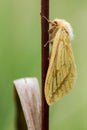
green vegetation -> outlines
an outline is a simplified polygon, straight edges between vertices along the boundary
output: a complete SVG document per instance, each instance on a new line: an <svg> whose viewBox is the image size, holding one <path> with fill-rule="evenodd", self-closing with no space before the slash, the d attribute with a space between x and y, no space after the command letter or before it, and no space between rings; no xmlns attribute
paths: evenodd
<svg viewBox="0 0 87 130"><path fill-rule="evenodd" d="M40 84L41 76L41 49L40 28L40 0L37 1L33 0L32 1L26 0L9 0L5 1L1 0L0 3L0 130L15 130L14 124L15 118L15 111L13 90L14 90L13 84L13 80L24 77L37 77L39 81L39 85ZM57 0L50 0L50 19L59 18L63 18L70 22L74 30L75 38L74 42L73 40L72 42L72 46L77 66L77 80L75 86L69 94L61 100L50 107L50 130L86 130L87 128L87 112L86 114L87 106L87 76L86 72L87 68L87 58L86 60L87 52L87 31L86 27L87 23L87 2L86 0L80 1L72 0L74 1L66 0L59 1Z"/></svg>

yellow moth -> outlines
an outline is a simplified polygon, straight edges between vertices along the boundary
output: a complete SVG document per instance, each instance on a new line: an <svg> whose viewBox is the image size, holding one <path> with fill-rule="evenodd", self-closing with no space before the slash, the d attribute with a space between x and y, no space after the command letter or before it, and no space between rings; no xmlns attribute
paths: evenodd
<svg viewBox="0 0 87 130"><path fill-rule="evenodd" d="M76 68L74 59L71 47L71 43L70 43L73 38L73 34L71 26L67 21L60 19L56 19L52 21L48 21L51 25L52 26L49 30L49 40L48 42L52 43L52 48L50 53L49 62L49 66L47 72L45 83L45 97L48 105L52 105L52 104L60 99L68 93L72 88L74 84L76 77Z"/></svg>

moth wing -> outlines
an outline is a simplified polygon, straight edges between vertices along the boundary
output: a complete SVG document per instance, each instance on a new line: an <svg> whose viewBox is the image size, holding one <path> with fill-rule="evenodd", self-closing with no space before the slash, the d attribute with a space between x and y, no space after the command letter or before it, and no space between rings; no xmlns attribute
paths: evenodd
<svg viewBox="0 0 87 130"><path fill-rule="evenodd" d="M70 42L68 34L67 35L66 31L62 31L61 28L56 34L55 38L54 39L52 51L49 63L49 65L46 78L45 85L45 94L46 100L49 105L53 104L53 103L61 98L68 93L73 86L74 83L76 78L76 69L74 60L72 51Z"/></svg>

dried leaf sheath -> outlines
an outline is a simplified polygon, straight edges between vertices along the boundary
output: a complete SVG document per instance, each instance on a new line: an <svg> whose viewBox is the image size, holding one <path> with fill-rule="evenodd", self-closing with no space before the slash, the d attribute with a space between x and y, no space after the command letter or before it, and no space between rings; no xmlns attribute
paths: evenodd
<svg viewBox="0 0 87 130"><path fill-rule="evenodd" d="M76 78L76 69L73 55L70 42L69 35L65 29L64 28L60 28L57 32L55 36L53 41L53 45L51 54L50 58L49 65L46 78L45 85L45 94L46 100L49 105L53 104L53 103L61 98L69 92L73 86Z"/></svg>

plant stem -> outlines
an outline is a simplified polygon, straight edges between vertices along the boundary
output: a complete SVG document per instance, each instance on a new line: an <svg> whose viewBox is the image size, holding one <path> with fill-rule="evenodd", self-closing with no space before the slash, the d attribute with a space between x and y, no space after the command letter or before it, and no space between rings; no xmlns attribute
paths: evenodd
<svg viewBox="0 0 87 130"><path fill-rule="evenodd" d="M49 48L48 44L45 48L44 46L47 42L49 39L48 31L49 25L49 23L43 18L41 18L41 23L42 31L41 29L42 35L41 39L42 37L42 46L41 44L42 52L42 130L49 130L49 108L46 102L44 92L45 80L48 67L49 62L48 57L49 59ZM45 18L49 19L49 0L41 0L41 15L47 17Z"/></svg>

